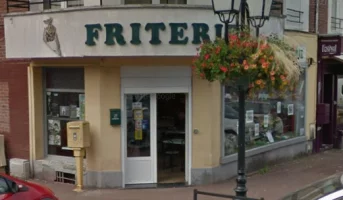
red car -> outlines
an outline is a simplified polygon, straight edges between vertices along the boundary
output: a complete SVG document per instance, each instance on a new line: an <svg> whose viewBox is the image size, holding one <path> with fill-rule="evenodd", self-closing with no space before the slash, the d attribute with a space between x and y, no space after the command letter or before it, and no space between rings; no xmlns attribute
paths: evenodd
<svg viewBox="0 0 343 200"><path fill-rule="evenodd" d="M54 194L52 190L43 186L33 183L18 179L0 172L0 200L58 200L58 199Z"/></svg>

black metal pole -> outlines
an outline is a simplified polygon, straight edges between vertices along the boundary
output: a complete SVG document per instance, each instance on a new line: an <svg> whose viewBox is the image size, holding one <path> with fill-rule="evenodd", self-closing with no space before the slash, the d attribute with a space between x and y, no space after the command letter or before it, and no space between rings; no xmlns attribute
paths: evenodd
<svg viewBox="0 0 343 200"><path fill-rule="evenodd" d="M241 7L240 5L241 9L240 13L241 15L241 29L243 30L245 28L246 12L246 0L241 0Z"/></svg>
<svg viewBox="0 0 343 200"><path fill-rule="evenodd" d="M241 197L246 197L247 189L246 185L245 166L245 86L243 85L239 85L238 87L239 99L239 120L238 153L238 161L237 165L238 171L238 175L236 180L237 184L236 189L235 187L236 196ZM242 31L245 27L245 18L246 4L246 0L242 0L241 3L241 25Z"/></svg>
<svg viewBox="0 0 343 200"><path fill-rule="evenodd" d="M229 40L228 33L228 25L227 21L224 25L225 30L224 31L224 38L227 45L228 45Z"/></svg>
<svg viewBox="0 0 343 200"><path fill-rule="evenodd" d="M257 27L256 28L256 37L259 37L259 29L261 28Z"/></svg>
<svg viewBox="0 0 343 200"><path fill-rule="evenodd" d="M246 197L247 190L246 186L245 165L245 88L242 84L238 86L239 100L239 126L238 147L238 175L236 180L237 184L236 189L235 187L236 194L237 196L242 197Z"/></svg>

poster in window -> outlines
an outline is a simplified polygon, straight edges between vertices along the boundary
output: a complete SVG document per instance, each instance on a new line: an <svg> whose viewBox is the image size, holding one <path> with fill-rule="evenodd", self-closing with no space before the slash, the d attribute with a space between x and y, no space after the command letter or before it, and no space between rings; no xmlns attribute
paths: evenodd
<svg viewBox="0 0 343 200"><path fill-rule="evenodd" d="M266 134L267 137L269 142L272 143L274 143L274 139L271 133L271 131L268 131Z"/></svg>
<svg viewBox="0 0 343 200"><path fill-rule="evenodd" d="M53 116L55 117L59 117L60 112L59 103L59 97L58 93L50 93L53 95L49 95L47 101L48 99L48 113Z"/></svg>
<svg viewBox="0 0 343 200"><path fill-rule="evenodd" d="M139 109L138 110L134 110L134 120L143 120L143 110Z"/></svg>
<svg viewBox="0 0 343 200"><path fill-rule="evenodd" d="M79 119L82 120L86 119L85 118L85 95L83 94L79 94L79 104L80 112L79 116L80 115Z"/></svg>
<svg viewBox="0 0 343 200"><path fill-rule="evenodd" d="M260 124L258 123L257 122L254 126L254 132L256 137L259 136L259 128Z"/></svg>
<svg viewBox="0 0 343 200"><path fill-rule="evenodd" d="M135 130L141 130L142 128L142 120L136 120L135 123Z"/></svg>
<svg viewBox="0 0 343 200"><path fill-rule="evenodd" d="M253 121L254 115L254 111L253 110L250 110L246 111L246 123L252 123Z"/></svg>
<svg viewBox="0 0 343 200"><path fill-rule="evenodd" d="M47 113L48 117L50 115L52 115L52 111L51 102L52 98L51 100L51 92L47 92Z"/></svg>
<svg viewBox="0 0 343 200"><path fill-rule="evenodd" d="M306 135L305 134L305 129L304 128L300 128L300 136Z"/></svg>
<svg viewBox="0 0 343 200"><path fill-rule="evenodd" d="M48 140L49 145L56 145L60 146L61 144L61 125L59 120L55 120L49 119L51 120L48 120Z"/></svg>
<svg viewBox="0 0 343 200"><path fill-rule="evenodd" d="M135 140L142 140L143 138L142 130L135 130Z"/></svg>
<svg viewBox="0 0 343 200"><path fill-rule="evenodd" d="M77 112L77 106L75 105L70 105L70 118L77 118L78 117Z"/></svg>
<svg viewBox="0 0 343 200"><path fill-rule="evenodd" d="M149 121L147 120L142 120L142 129L144 130L148 130L149 126Z"/></svg>
<svg viewBox="0 0 343 200"><path fill-rule="evenodd" d="M282 109L281 105L282 106L281 103L282 102L277 102L277 114L280 114L281 112L281 107Z"/></svg>
<svg viewBox="0 0 343 200"><path fill-rule="evenodd" d="M60 106L60 116L63 117L70 117L70 107L68 106Z"/></svg>
<svg viewBox="0 0 343 200"><path fill-rule="evenodd" d="M142 109L142 102L136 102L132 103L132 110L135 110Z"/></svg>
<svg viewBox="0 0 343 200"><path fill-rule="evenodd" d="M80 109L81 108L77 107L76 111L77 115L76 113L78 119L79 117L80 119Z"/></svg>
<svg viewBox="0 0 343 200"><path fill-rule="evenodd" d="M264 127L267 128L269 124L269 115L264 115Z"/></svg>
<svg viewBox="0 0 343 200"><path fill-rule="evenodd" d="M288 116L290 116L294 114L294 105L292 104L288 104Z"/></svg>

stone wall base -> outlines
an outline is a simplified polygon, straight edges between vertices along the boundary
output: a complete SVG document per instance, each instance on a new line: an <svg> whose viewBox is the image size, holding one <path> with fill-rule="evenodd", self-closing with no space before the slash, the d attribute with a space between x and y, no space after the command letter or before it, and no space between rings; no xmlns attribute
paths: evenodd
<svg viewBox="0 0 343 200"><path fill-rule="evenodd" d="M21 179L26 180L30 178L30 164L28 160L22 159L12 158L14 159L10 159L9 164L10 171L10 175Z"/></svg>
<svg viewBox="0 0 343 200"><path fill-rule="evenodd" d="M247 152L246 161L246 169L247 173L255 171L263 168L269 165L291 159L297 156L306 155L308 154L310 148L307 141L298 142L277 148L270 149L266 151L256 150L261 152L259 152L249 156ZM230 162L224 163L217 167L203 169L199 168L191 170L192 180L192 185L210 184L227 180L231 178L236 177L237 173L237 159L232 159ZM265 148L268 149L268 147Z"/></svg>

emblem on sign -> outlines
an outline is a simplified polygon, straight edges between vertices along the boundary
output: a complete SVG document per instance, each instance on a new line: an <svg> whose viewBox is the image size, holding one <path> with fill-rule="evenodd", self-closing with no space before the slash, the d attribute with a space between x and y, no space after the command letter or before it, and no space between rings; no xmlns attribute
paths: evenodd
<svg viewBox="0 0 343 200"><path fill-rule="evenodd" d="M52 23L53 23L53 19L52 18L48 18L50 19L44 20L44 23L48 26L44 28L43 39L43 40L51 50L55 52L57 55L62 56L61 50L60 49L60 45L57 33L56 28Z"/></svg>

